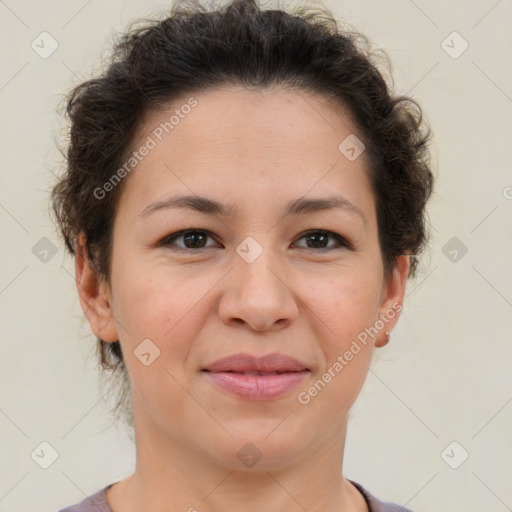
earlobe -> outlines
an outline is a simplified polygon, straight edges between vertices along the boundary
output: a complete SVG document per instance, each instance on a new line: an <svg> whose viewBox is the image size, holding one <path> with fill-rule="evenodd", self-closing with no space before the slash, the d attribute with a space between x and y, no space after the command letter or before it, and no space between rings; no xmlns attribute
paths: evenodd
<svg viewBox="0 0 512 512"><path fill-rule="evenodd" d="M409 255L401 255L396 258L396 263L392 275L387 281L383 287L383 292L379 317L383 321L384 327L379 332L375 340L375 346L380 347L385 346L389 341L391 332L398 320L402 310L405 294L406 285L409 273L410 265L410 259Z"/></svg>
<svg viewBox="0 0 512 512"><path fill-rule="evenodd" d="M114 319L112 313L112 307L110 299L110 293L108 287L98 274L97 270L92 267L89 257L85 240L85 234L81 232L75 245L75 280L82 308L87 318L92 331L99 338L110 343L119 339Z"/></svg>

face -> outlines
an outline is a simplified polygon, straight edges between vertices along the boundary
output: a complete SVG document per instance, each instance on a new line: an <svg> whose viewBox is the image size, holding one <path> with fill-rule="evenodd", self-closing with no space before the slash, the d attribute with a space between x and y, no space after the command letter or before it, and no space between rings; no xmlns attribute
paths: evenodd
<svg viewBox="0 0 512 512"><path fill-rule="evenodd" d="M341 445L347 414L365 381L374 346L383 346L400 313L409 261L401 256L391 279L385 279L379 245L374 197L370 185L364 151L356 160L339 151L340 142L357 132L349 119L319 96L282 89L252 90L230 87L193 94L147 116L132 149L149 148L125 180L114 223L110 285L98 286L88 265L76 264L81 300L94 333L106 341L120 340L130 378L138 442L183 449L231 469L243 469L242 458L257 447L260 468L274 468ZM275 354L295 359L300 367L290 368L282 358L271 360L286 372L281 375L243 375L247 359L223 368L213 366L218 359L241 354L257 358ZM164 125L178 109L172 126Z"/></svg>

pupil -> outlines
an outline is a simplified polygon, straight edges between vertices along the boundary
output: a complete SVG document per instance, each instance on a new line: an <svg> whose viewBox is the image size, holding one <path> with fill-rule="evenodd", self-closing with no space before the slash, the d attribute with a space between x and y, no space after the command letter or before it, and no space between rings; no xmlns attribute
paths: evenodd
<svg viewBox="0 0 512 512"><path fill-rule="evenodd" d="M203 243L204 241L204 235L200 233L189 233L184 236L185 242L188 248L197 248L198 246L196 243L192 242L193 247L189 247L189 243L188 245L187 242L194 239L194 237L203 238ZM202 246L199 242L199 246L202 247L203 245Z"/></svg>
<svg viewBox="0 0 512 512"><path fill-rule="evenodd" d="M316 238L320 238L321 240L320 244L314 243L313 246L316 247L324 247L324 246L322 242L324 242L327 240L327 236L324 234L312 234L314 235L309 235L308 239L310 240Z"/></svg>

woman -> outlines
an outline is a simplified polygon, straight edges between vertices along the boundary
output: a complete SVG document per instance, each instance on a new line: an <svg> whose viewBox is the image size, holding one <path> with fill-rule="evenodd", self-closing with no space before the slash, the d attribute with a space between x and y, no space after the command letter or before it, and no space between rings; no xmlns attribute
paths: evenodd
<svg viewBox="0 0 512 512"><path fill-rule="evenodd" d="M211 13L197 3L179 4L163 22L150 22L125 34L117 44L112 63L102 76L74 88L67 104L71 123L67 170L52 192L52 206L65 242L76 261L76 282L81 304L97 340L103 367L118 370L131 392L120 396L118 405L130 401L125 418L135 427L136 469L132 476L110 485L62 512L121 512L175 510L305 511L311 512L408 510L376 498L361 485L343 477L343 457L348 414L366 378L374 349L385 345L402 309L407 278L413 275L426 240L425 207L434 183L428 162L429 130L423 126L420 107L408 97L393 97L370 55L356 44L362 36L341 31L328 12L265 10L251 0L237 0Z"/></svg>

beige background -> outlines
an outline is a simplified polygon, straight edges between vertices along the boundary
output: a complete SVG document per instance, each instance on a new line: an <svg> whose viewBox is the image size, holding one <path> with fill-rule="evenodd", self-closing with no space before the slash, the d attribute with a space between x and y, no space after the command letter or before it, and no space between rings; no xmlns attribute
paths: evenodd
<svg viewBox="0 0 512 512"><path fill-rule="evenodd" d="M434 234L419 277L410 283L404 313L388 347L379 349L362 393L352 410L345 460L345 476L359 482L381 498L405 504L416 512L476 511L499 512L512 509L512 380L510 376L512 353L512 175L511 171L512 109L512 0L449 1L392 0L324 1L326 5L388 52L392 62L396 92L411 94L421 103L434 133L433 161L439 178L429 211ZM0 219L2 246L0 253L0 304L2 333L0 364L0 512L52 512L132 473L135 449L123 431L110 426L107 402L100 397L93 339L84 323L73 279L73 261L65 254L47 214L48 188L62 161L54 143L64 125L55 110L64 93L99 70L100 56L107 55L110 36L136 18L164 10L168 3L156 1L0 0L0 30L3 50L0 59L0 160L1 164ZM48 469L41 468L30 455L45 440L59 455ZM54 53L44 59L30 47L44 30L59 44ZM58 247L46 263L35 256L45 236ZM467 254L453 253L451 238L467 247ZM459 463L466 450L470 456L457 470L450 467ZM455 59L466 40L470 46Z"/></svg>

